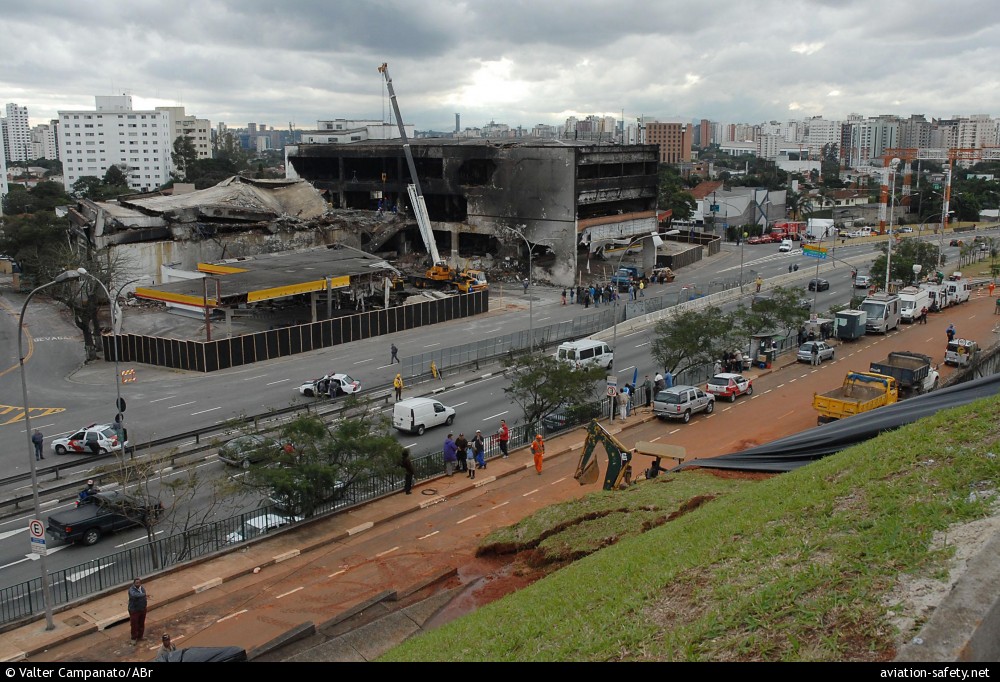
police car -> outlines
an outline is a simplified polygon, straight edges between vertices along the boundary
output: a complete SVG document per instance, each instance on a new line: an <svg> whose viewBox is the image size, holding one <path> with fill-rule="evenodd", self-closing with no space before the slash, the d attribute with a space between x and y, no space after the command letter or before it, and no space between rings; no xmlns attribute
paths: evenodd
<svg viewBox="0 0 1000 682"><path fill-rule="evenodd" d="M94 454L105 454L121 450L123 445L112 425L108 424L91 424L66 437L52 439L51 448L55 453L61 455L69 453ZM129 442L125 441L126 447Z"/></svg>
<svg viewBox="0 0 1000 682"><path fill-rule="evenodd" d="M318 379L314 379L303 382L298 388L298 392L302 395L308 397L327 395L331 398L361 392L361 382L346 374L336 373L326 375Z"/></svg>

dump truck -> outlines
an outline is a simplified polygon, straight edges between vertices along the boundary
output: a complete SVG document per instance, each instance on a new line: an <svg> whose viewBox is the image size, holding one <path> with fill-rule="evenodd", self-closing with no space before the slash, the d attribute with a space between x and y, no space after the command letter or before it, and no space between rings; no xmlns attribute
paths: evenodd
<svg viewBox="0 0 1000 682"><path fill-rule="evenodd" d="M888 357L881 361L870 363L870 372L895 378L902 398L924 393L936 389L939 382L939 372L932 364L931 358L923 354L905 351L890 352Z"/></svg>
<svg viewBox="0 0 1000 682"><path fill-rule="evenodd" d="M898 401L898 383L894 377L877 373L852 371L847 374L842 385L836 389L822 394L818 393L814 394L813 405L818 414L818 424L823 424L872 410Z"/></svg>

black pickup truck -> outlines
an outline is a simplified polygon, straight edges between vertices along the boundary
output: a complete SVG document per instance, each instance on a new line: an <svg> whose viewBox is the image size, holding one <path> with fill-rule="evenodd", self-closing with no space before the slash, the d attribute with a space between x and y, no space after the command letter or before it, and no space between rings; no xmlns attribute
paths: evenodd
<svg viewBox="0 0 1000 682"><path fill-rule="evenodd" d="M94 545L104 534L124 529L154 523L163 511L163 505L158 501L152 502L137 499L120 490L99 492L91 496L87 502L79 503L76 507L49 515L47 522L47 532L54 537L67 542L80 542L85 545Z"/></svg>

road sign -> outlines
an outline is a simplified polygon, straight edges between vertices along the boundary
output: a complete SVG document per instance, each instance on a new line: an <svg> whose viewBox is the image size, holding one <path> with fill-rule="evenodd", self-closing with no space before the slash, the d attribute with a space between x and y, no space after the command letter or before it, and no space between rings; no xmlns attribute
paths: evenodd
<svg viewBox="0 0 1000 682"><path fill-rule="evenodd" d="M802 252L805 256L814 258L823 259L827 258L827 249L807 244L802 246Z"/></svg>
<svg viewBox="0 0 1000 682"><path fill-rule="evenodd" d="M618 393L618 387L617 376L607 376L607 395L610 397L615 397Z"/></svg>
<svg viewBox="0 0 1000 682"><path fill-rule="evenodd" d="M47 553L43 523L37 519L32 519L29 523L30 547L33 554L46 555Z"/></svg>
<svg viewBox="0 0 1000 682"><path fill-rule="evenodd" d="M126 369L121 371L121 383L130 383L135 382L136 378L134 369Z"/></svg>

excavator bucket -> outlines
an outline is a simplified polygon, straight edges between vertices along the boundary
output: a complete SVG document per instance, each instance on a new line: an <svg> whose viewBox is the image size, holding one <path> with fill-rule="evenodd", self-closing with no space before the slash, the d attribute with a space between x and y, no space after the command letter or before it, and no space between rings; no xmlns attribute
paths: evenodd
<svg viewBox="0 0 1000 682"><path fill-rule="evenodd" d="M578 470L574 476L581 485L590 485L595 483L598 481L600 474L598 465L595 459L591 459L579 470Z"/></svg>

